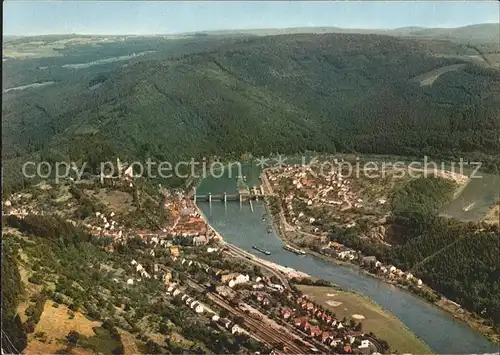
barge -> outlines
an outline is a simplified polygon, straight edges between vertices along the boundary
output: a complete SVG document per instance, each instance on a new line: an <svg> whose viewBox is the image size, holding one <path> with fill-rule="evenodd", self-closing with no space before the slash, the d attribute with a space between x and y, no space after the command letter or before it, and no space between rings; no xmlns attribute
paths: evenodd
<svg viewBox="0 0 500 355"><path fill-rule="evenodd" d="M298 255L304 255L307 253L304 251L293 247L288 244L287 244L283 246L284 249L294 253Z"/></svg>
<svg viewBox="0 0 500 355"><path fill-rule="evenodd" d="M266 255L270 255L271 254L270 252L259 247L254 245L253 247L252 245L252 248Z"/></svg>

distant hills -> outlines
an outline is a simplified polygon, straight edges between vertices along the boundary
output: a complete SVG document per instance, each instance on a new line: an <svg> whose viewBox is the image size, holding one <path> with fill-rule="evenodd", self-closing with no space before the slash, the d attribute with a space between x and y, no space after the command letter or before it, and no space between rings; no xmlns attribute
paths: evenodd
<svg viewBox="0 0 500 355"><path fill-rule="evenodd" d="M406 36L426 38L443 39L487 43L494 42L498 44L500 37L500 23L485 23L453 28L430 28L414 26L391 29L358 29L335 27L302 27L284 28L250 29L218 30L189 32L174 34L142 35L102 35L60 34L36 36L8 35L3 36L4 41L9 41L17 39L42 38L57 40L70 37L115 37L126 36L141 37L170 36L174 37L181 36L205 36L210 35L214 36L227 35L235 36L236 35L247 35L261 36L291 34L311 34L334 33L381 34L395 36Z"/></svg>
<svg viewBox="0 0 500 355"><path fill-rule="evenodd" d="M424 38L443 39L462 41L470 41L484 43L494 42L498 44L500 40L500 23L486 23L455 28L435 28L413 27L405 27L394 29L351 29L336 27L303 27L276 29L221 30L219 31L199 31L198 34L211 35L225 35L232 34L265 36L270 35L297 34L346 33L373 34L381 34L395 36L407 36ZM194 33L184 33L184 35L192 34Z"/></svg>

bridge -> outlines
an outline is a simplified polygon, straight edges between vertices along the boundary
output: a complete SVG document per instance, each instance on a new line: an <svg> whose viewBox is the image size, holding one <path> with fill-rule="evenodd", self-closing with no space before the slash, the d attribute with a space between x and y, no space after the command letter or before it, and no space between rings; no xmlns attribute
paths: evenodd
<svg viewBox="0 0 500 355"><path fill-rule="evenodd" d="M263 187L261 186L259 187L255 186L251 189L239 189L237 193L227 194L229 193L215 194L210 193L206 194L197 194L194 187L192 196L194 204L198 201L207 201L211 203L213 201L220 201L226 204L229 201L238 201L241 203L245 201L257 200L258 202L259 197L264 197L265 195Z"/></svg>

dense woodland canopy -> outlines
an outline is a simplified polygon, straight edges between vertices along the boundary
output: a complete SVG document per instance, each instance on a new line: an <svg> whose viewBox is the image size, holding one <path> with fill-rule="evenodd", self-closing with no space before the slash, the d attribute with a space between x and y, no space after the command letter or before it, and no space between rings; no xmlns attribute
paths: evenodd
<svg viewBox="0 0 500 355"><path fill-rule="evenodd" d="M471 53L467 46L444 41L418 40L366 34L304 34L234 39L216 42L211 47L203 41L187 50L171 49L164 57L138 60L125 67L121 65L98 72L96 68L72 70L51 69L57 83L40 89L10 92L3 99L3 154L6 186L21 186L20 164L29 159L85 161L94 169L102 162L120 157L124 160L146 159L175 161L212 155L237 157L246 152L266 155L272 152L295 153L305 150L431 156L442 158L480 159L492 170L498 165L498 110L500 106L500 74L495 70L477 66L462 59ZM432 70L457 63L466 63L464 68L441 75L432 85L422 87L413 79ZM44 73L46 81L52 76Z"/></svg>

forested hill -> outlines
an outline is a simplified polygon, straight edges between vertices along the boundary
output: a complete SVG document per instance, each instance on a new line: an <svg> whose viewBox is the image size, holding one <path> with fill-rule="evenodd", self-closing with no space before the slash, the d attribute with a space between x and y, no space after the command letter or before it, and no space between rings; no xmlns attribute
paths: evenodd
<svg viewBox="0 0 500 355"><path fill-rule="evenodd" d="M125 159L145 158L177 160L185 158L248 152L261 155L272 152L291 153L306 150L419 155L425 154L442 157L462 157L481 156L493 165L498 148L498 138L500 98L500 73L476 65L466 58L475 54L466 46L445 41L420 40L363 34L303 34L246 38L199 52L158 60L148 59L101 74L72 75L42 89L8 92L3 99L3 158L19 162L31 153L54 159L83 159L95 163L118 156ZM458 63L466 64L455 71L444 71L432 84L424 85L414 79L434 70Z"/></svg>

